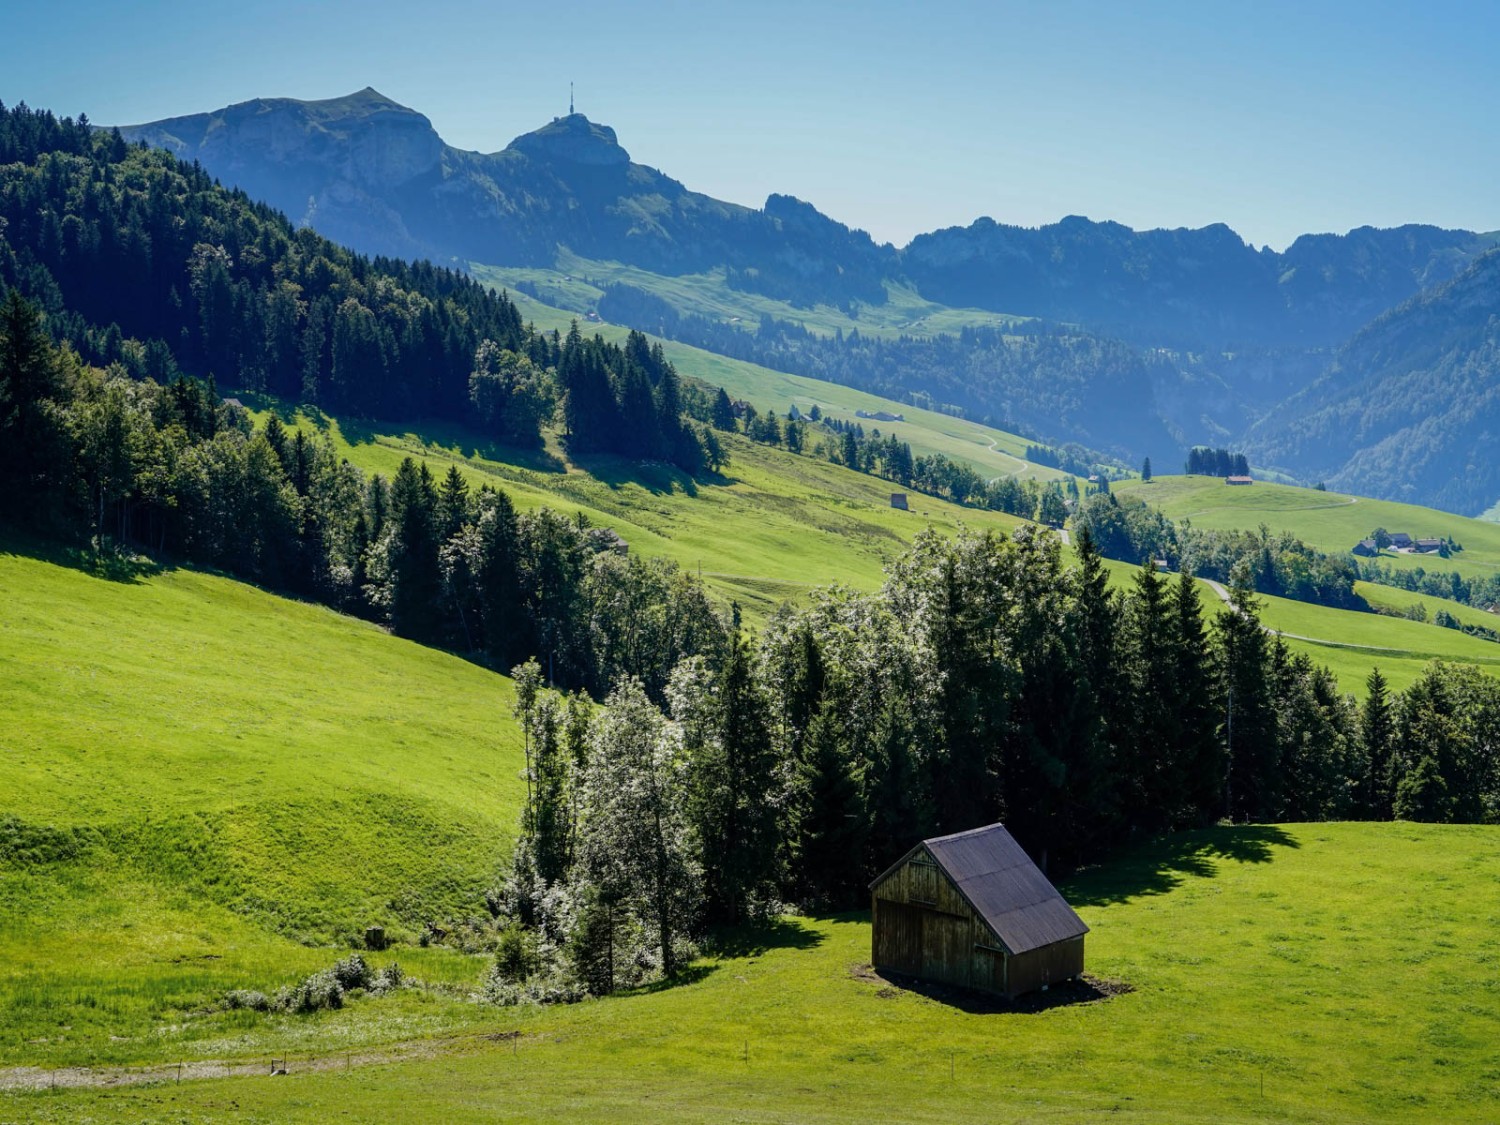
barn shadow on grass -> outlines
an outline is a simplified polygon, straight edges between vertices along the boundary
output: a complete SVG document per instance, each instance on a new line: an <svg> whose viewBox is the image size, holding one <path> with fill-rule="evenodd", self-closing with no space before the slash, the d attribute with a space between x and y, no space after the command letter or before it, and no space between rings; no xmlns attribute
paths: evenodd
<svg viewBox="0 0 1500 1125"><path fill-rule="evenodd" d="M1152 842L1096 868L1086 869L1066 881L1061 891L1075 908L1122 903L1138 897L1169 893L1189 878L1213 878L1225 863L1271 863L1278 848L1295 849L1301 846L1294 837L1277 825L1231 825L1172 834Z"/></svg>
<svg viewBox="0 0 1500 1125"><path fill-rule="evenodd" d="M969 1014L1037 1014L1058 1008L1096 1003L1134 990L1130 985L1089 975L1052 985L1047 990L1028 993L1011 1000L952 985L947 985L885 970L877 970L866 964L851 967L850 975L855 979L879 985L875 994L878 999L896 999L909 992Z"/></svg>

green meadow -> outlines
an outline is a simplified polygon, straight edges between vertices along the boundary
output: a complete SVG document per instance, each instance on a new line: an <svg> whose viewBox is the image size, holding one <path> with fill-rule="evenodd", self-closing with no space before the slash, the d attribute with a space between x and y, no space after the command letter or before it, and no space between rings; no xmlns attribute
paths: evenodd
<svg viewBox="0 0 1500 1125"><path fill-rule="evenodd" d="M482 280L513 288L518 282L530 282L548 303L576 314L592 311L609 284L624 284L653 293L680 313L728 323L742 323L752 331L763 315L798 324L809 331L829 336L839 331L879 336L954 334L966 327L1008 328L1033 318L970 308L953 308L924 299L913 287L886 282L886 302L878 306L859 301L853 310L828 304L802 308L766 295L728 286L722 267L701 274L663 275L618 262L584 259L563 249L552 268L500 267L470 262L471 273Z"/></svg>
<svg viewBox="0 0 1500 1125"><path fill-rule="evenodd" d="M1500 1117L1500 1071L1492 1046L1500 1008L1500 907L1474 890L1500 880L1500 828L1396 824L1223 827L1171 837L1068 881L1062 888L1089 925L1088 971L1131 990L1105 999L1022 1012L994 1011L959 997L914 993L869 974L869 928L864 916L785 920L771 929L742 933L723 954L700 960L677 986L555 1009L495 1010L466 1034L399 1061L317 1071L307 1058L294 1058L290 1074L88 1090L10 1093L0 1113L38 1121L288 1121L330 1119L397 1121L829 1121L854 1119L919 1121L1362 1122L1486 1122Z"/></svg>
<svg viewBox="0 0 1500 1125"><path fill-rule="evenodd" d="M1263 522L1272 532L1287 531L1324 552L1342 555L1379 526L1390 532L1405 532L1415 538L1448 537L1465 548L1446 560L1437 556L1384 552L1380 561L1394 568L1458 572L1468 576L1490 576L1500 571L1500 524L1419 506L1354 496L1258 480L1252 486L1228 486L1219 478L1200 476L1155 476L1149 483L1131 479L1115 486L1118 491L1139 496L1175 521L1190 520L1196 526L1212 529L1254 529Z"/></svg>
<svg viewBox="0 0 1500 1125"><path fill-rule="evenodd" d="M926 526L950 535L962 526L1010 531L1025 521L1000 513L962 507L912 492L908 512L891 508L892 484L813 457L795 455L730 435L724 439L732 460L720 476L696 481L664 465L641 465L612 458L590 458L572 465L557 448L533 455L477 442L472 432L442 425L415 429L359 424L289 411L283 417L290 424L327 433L341 455L364 470L391 476L406 455L425 460L437 476L455 463L475 487L484 483L506 489L523 511L545 505L617 530L636 553L670 558L701 576L723 599L739 601L752 620L758 620L783 601L800 599L815 587L838 582L870 590L882 582L884 567ZM246 397L260 420L277 404Z"/></svg>
<svg viewBox="0 0 1500 1125"><path fill-rule="evenodd" d="M1069 474L1025 460L1026 438L940 412L922 409L835 383L784 373L679 343L662 340L664 352L681 374L724 389L732 396L784 415L793 403L804 413L816 404L824 413L855 421L856 411L900 413L905 422L864 422L865 427L901 437L916 454L942 454L954 460L967 462L983 475L1065 480ZM527 321L544 330L566 332L577 316L511 291L509 295ZM606 323L581 323L581 330L622 342L629 330ZM495 281L482 271L475 272L481 279Z"/></svg>
<svg viewBox="0 0 1500 1125"><path fill-rule="evenodd" d="M392 637L378 627L187 569L103 579L13 542L0 555L0 790L0 1061L35 1064L144 1059L265 1034L265 1017L207 1011L230 987L269 991L330 965L369 924L381 924L398 940L414 941L425 923L471 913L510 849L523 788L509 681L457 658ZM411 946L391 955L423 979L472 981L478 969L459 953ZM389 1037L430 1021L431 999L414 991L380 1007L368 1035Z"/></svg>

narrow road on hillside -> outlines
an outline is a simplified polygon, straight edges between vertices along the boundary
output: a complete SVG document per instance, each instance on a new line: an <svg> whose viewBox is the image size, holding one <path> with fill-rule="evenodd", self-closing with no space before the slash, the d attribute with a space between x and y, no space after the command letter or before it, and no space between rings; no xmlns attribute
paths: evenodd
<svg viewBox="0 0 1500 1125"><path fill-rule="evenodd" d="M1372 646L1295 634L1282 631L1262 623L1262 628L1267 632L1286 638L1333 647L1389 654L1412 651L1382 646ZM1231 598L1228 590L1219 582L1205 578L1200 580L1207 584L1226 606L1232 606Z"/></svg>

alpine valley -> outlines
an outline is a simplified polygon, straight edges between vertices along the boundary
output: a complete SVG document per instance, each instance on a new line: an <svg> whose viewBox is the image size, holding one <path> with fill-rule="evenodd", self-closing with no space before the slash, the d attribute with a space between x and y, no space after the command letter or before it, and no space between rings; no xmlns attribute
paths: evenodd
<svg viewBox="0 0 1500 1125"><path fill-rule="evenodd" d="M1301 236L1282 252L1250 246L1226 226L1143 231L1075 216L1036 229L986 219L917 236L904 249L879 243L794 197L773 193L759 209L713 199L630 157L612 129L571 112L487 155L447 146L426 117L369 89L324 102L266 98L120 130L125 138L165 148L333 240L372 255L430 258L577 315L611 321L791 374L817 377L966 417L1054 444L1074 443L1129 463L1173 463L1193 445L1231 445L1246 451L1257 470L1301 482L1479 515L1500 499L1495 312L1498 235L1418 225Z"/></svg>

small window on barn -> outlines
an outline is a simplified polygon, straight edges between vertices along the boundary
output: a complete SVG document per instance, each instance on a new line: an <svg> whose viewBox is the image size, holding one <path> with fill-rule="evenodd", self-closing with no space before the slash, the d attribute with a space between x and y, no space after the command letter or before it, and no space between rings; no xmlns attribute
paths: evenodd
<svg viewBox="0 0 1500 1125"><path fill-rule="evenodd" d="M912 879L912 897L914 901L935 904L937 900L938 869L936 864L930 859L924 856L913 860L911 867Z"/></svg>

